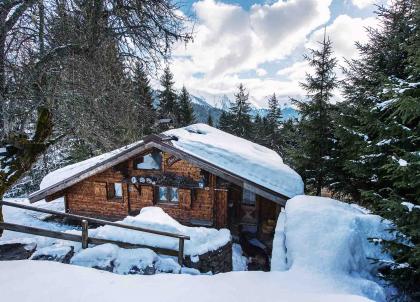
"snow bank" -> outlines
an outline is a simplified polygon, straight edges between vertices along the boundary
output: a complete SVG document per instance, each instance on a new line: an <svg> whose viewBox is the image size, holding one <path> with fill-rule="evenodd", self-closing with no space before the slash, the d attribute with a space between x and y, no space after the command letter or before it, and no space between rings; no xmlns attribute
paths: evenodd
<svg viewBox="0 0 420 302"><path fill-rule="evenodd" d="M383 254L379 245L369 242L368 238L376 238L391 239L394 235L387 231L390 225L378 216L369 214L365 209L328 198L305 196L298 196L288 201L285 211L281 213L277 224L273 247L272 270L303 270L323 275L339 286L349 288L350 291L365 295L376 300L385 300L385 294L383 288L376 283L374 278L377 268L370 259L389 259L389 256Z"/></svg>
<svg viewBox="0 0 420 302"><path fill-rule="evenodd" d="M185 152L200 158L217 166L281 194L291 197L296 195L303 194L303 183L301 178L297 173L284 163L281 157L274 151L267 148L209 126L205 124L195 124L183 128L175 129L164 132L165 135L177 137L178 141L172 141L173 145Z"/></svg>
<svg viewBox="0 0 420 302"><path fill-rule="evenodd" d="M133 275L120 275L83 267L73 266L54 262L42 261L1 261L0 266L0 289L2 300L13 302L37 302L54 301L67 302L80 301L103 302L126 301L152 301L163 302L172 301L195 302L211 302L215 301L224 302L272 302L276 301L299 302L303 301L308 302L322 301L327 302L360 302L369 300L361 296L345 294L321 279L314 279L312 275L277 272L238 272L219 274L213 276L201 275L195 276L180 274L160 274L151 276Z"/></svg>
<svg viewBox="0 0 420 302"><path fill-rule="evenodd" d="M201 227L188 227L181 224L167 214L160 207L146 207L141 210L140 214L134 217L129 216L122 220L121 223L140 227L169 232L186 235L190 236L191 239L185 241L185 254L193 256L200 255L210 251L216 250L229 242L231 238L230 231L226 229L219 230ZM178 250L179 240L175 238L129 230L111 226L104 226L88 232L93 237L116 240L132 243L141 244L156 247Z"/></svg>

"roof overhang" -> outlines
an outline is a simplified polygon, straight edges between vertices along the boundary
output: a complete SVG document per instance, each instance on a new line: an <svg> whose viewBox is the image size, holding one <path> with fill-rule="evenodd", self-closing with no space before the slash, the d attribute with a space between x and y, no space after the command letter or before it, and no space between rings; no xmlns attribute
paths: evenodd
<svg viewBox="0 0 420 302"><path fill-rule="evenodd" d="M137 145L131 147L103 161L98 163L93 166L51 186L30 194L28 198L31 203L41 200L58 193L62 192L66 189L92 176L105 171L110 168L131 158L151 148L156 148L174 155L181 159L185 160L211 173L228 181L253 192L267 199L284 206L289 198L286 196L255 183L211 163L177 148L171 144L171 137L163 135L150 135Z"/></svg>

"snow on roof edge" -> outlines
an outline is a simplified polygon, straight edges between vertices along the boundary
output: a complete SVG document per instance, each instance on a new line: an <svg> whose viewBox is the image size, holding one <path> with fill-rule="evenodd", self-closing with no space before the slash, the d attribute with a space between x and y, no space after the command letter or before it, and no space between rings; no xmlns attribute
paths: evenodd
<svg viewBox="0 0 420 302"><path fill-rule="evenodd" d="M181 128L172 129L162 133L164 134L178 138L172 141L173 146L183 152L189 154L220 168L224 169L242 178L285 196L290 198L303 193L303 182L300 175L283 162L282 158L274 151L265 147L222 131L204 124L195 124ZM143 144L145 140L142 140L115 150L85 160L53 171L46 175L41 182L39 190L30 194L30 198L40 192L48 189L79 174L82 174L98 166L105 161L118 156L130 150ZM241 164L250 163L250 167L245 167L242 169L229 163L238 156ZM214 136L207 139L216 137L216 141L209 143L199 142L203 134L209 134ZM194 142L194 139L188 138L189 135L198 136L199 139ZM238 151L230 154L225 158L228 150L232 149ZM262 163L260 165L256 159L259 155ZM211 154L220 155L219 158L212 156L205 156ZM263 174L265 177L258 177L258 173ZM239 147L246 150L238 150L236 143ZM274 162L276 169L271 166ZM224 140L225 145L219 143ZM273 183L272 178L278 181Z"/></svg>

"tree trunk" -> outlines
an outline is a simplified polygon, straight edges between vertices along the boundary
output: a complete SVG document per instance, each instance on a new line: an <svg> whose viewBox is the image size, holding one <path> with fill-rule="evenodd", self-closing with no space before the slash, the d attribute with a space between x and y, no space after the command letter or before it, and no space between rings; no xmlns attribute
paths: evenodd
<svg viewBox="0 0 420 302"><path fill-rule="evenodd" d="M23 174L30 170L32 166L36 161L39 155L45 152L49 145L48 141L52 133L53 124L52 123L52 117L49 109L45 107L41 107L39 110L35 133L32 138L22 135L15 135L7 137L4 141L2 145L7 147L6 155L2 156L1 161L3 162L3 166L8 168L0 172L0 198L2 198L7 190L21 178ZM2 208L0 206L0 222L3 222ZM0 237L2 233L0 229Z"/></svg>

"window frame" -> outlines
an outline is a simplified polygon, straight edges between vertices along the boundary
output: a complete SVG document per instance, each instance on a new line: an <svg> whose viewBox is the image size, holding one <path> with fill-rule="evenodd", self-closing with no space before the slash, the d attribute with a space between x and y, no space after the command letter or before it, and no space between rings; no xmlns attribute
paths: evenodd
<svg viewBox="0 0 420 302"><path fill-rule="evenodd" d="M140 171L144 170L145 171L160 171L162 170L163 156L162 151L151 151L151 152L140 155L133 159L133 170ZM155 160L155 156L159 155L159 168L151 168L153 169L145 168L139 168L138 165L144 163L146 155L147 156L151 156L153 160Z"/></svg>
<svg viewBox="0 0 420 302"><path fill-rule="evenodd" d="M179 188L177 187L161 185L157 185L156 188L155 192L156 196L155 199L157 204L174 205L178 206L179 204ZM161 199L160 196L161 196L160 192L161 188L165 188L166 189L166 193L165 194L166 200ZM173 194L174 190L176 193L176 201L173 200Z"/></svg>
<svg viewBox="0 0 420 302"><path fill-rule="evenodd" d="M124 192L123 183L121 182L108 182L106 186L107 195L107 199L110 200L119 200L117 201L123 200L124 196ZM121 195L116 195L116 192L119 190L116 190L116 185L120 185L121 188L120 193L121 191Z"/></svg>

